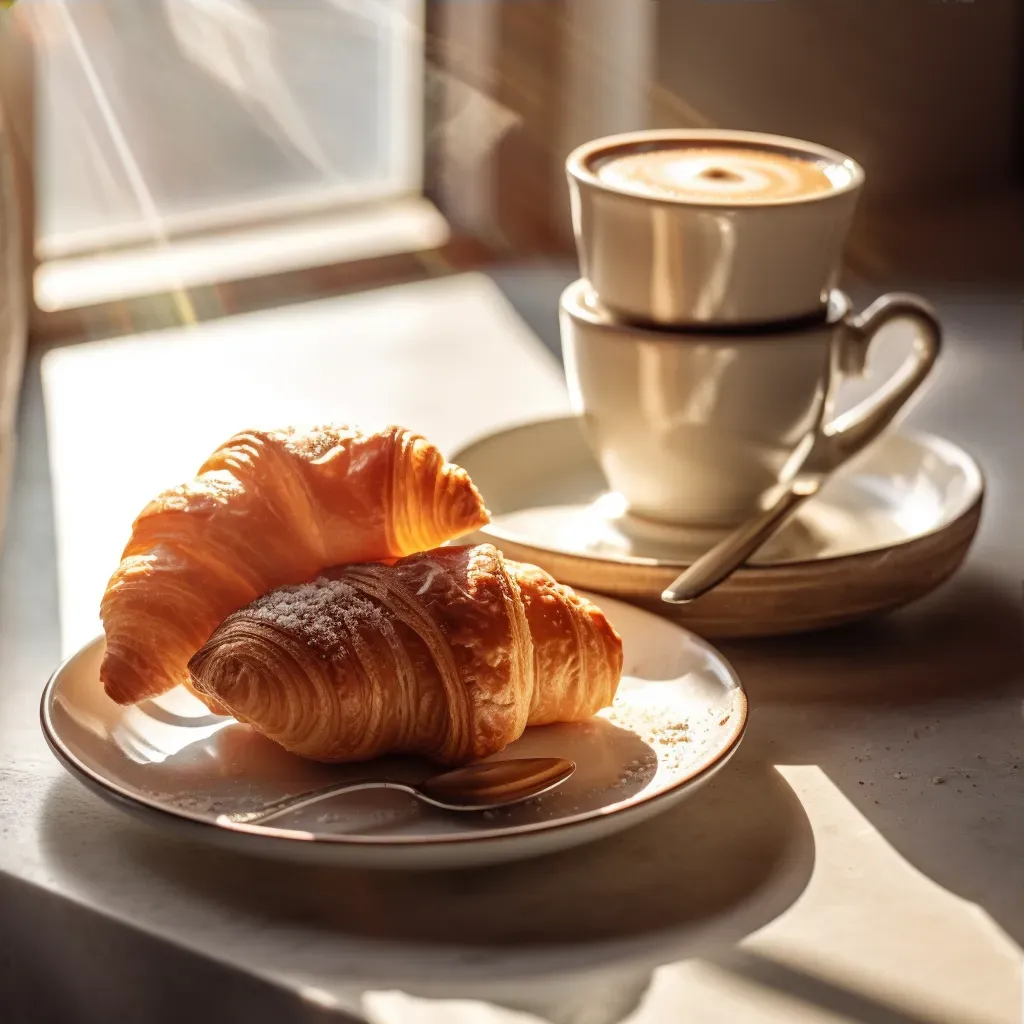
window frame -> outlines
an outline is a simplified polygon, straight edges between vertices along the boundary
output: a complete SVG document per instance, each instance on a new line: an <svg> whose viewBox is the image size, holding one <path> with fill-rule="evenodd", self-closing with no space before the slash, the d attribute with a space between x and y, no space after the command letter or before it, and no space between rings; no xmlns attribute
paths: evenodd
<svg viewBox="0 0 1024 1024"><path fill-rule="evenodd" d="M486 251L469 236L450 237L435 248L420 250L403 246L362 258L322 261L297 269L272 270L265 274L234 277L229 274L207 286L183 289L187 294L161 292L52 311L41 310L34 299L33 281L42 264L36 242L37 91L37 60L27 12L16 8L0 11L0 97L8 122L8 143L12 143L22 211L30 313L30 343L50 344L127 333L134 330L176 325L196 315L199 319L296 302L478 265L487 259ZM303 210L279 210L274 215L234 217L231 210L213 226L183 225L169 244L206 239L216 241L236 231L284 228L335 213L344 218L347 209L363 220L376 207L410 200L421 189L429 174L426 156L425 47L411 46L402 65L403 79L394 101L414 104L415 139L405 147L403 175L409 187L366 203L340 204L337 195L328 195L323 203L313 196ZM411 33L425 33L430 0L402 0L408 11L421 13L410 27ZM138 245L130 238L103 248L114 253L152 252L153 244ZM73 260L79 254L89 259L89 251L65 249Z"/></svg>
<svg viewBox="0 0 1024 1024"><path fill-rule="evenodd" d="M9 148L14 172L15 193L19 206L23 266L30 334L37 319L31 284L36 261L33 241L35 230L35 188L34 184L35 114L34 49L23 20L11 10L0 11L0 117L3 121L3 133L0 137Z"/></svg>
<svg viewBox="0 0 1024 1024"><path fill-rule="evenodd" d="M428 0L389 0L398 9L378 9L381 15L392 17L405 34L394 41L397 78L387 97L392 105L390 111L380 110L380 121L392 127L387 144L399 152L392 175L376 182L335 184L279 196L230 199L204 210L161 213L159 227L148 225L144 218L123 226L88 228L36 240L40 260L68 259L117 250L143 250L163 239L169 244L239 230L271 227L310 217L366 207L422 194L423 172L423 87L424 83L422 38ZM64 14L68 30L82 52L83 72L101 122L109 105L80 33L65 0L57 0L53 9ZM118 124L107 125L108 136L120 135Z"/></svg>
<svg viewBox="0 0 1024 1024"><path fill-rule="evenodd" d="M622 125L602 119L603 109L623 111L622 83L605 74L604 58L617 51L618 38L597 15L604 4L618 12L621 5L631 5L636 20L652 10L648 0L527 0L467 4L465 0L425 0L421 60L414 62L423 101L419 178L423 196L449 224L448 241L431 249L399 252L221 281L209 287L189 287L182 294L162 293L51 312L34 309L32 340L50 342L109 336L268 307L387 284L479 268L504 260L572 260L574 253L564 162L568 149L582 140L578 135L617 131ZM467 168L451 140L445 141L444 125L467 91L510 115L510 126L478 162ZM637 74L631 109L657 111L660 100L648 94L649 85ZM31 138L31 103L22 105L23 137ZM0 62L0 88L11 75L11 63ZM22 63L20 91L33 87ZM29 142L27 178L31 182L34 147ZM592 59L579 59L579 41ZM21 13L16 8L6 14L17 21ZM654 33L653 18L645 31Z"/></svg>

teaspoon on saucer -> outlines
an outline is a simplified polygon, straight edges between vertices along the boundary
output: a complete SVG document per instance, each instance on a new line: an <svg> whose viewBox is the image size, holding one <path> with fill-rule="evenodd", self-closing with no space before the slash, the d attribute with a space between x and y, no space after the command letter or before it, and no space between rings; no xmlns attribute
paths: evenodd
<svg viewBox="0 0 1024 1024"><path fill-rule="evenodd" d="M575 762L561 758L521 758L478 764L442 773L416 784L391 780L368 780L343 782L283 798L255 811L220 815L217 820L223 824L262 824L319 802L345 794L373 789L391 789L407 793L432 806L453 811L485 811L519 803L554 789L568 779L576 769Z"/></svg>
<svg viewBox="0 0 1024 1024"><path fill-rule="evenodd" d="M671 604L687 604L726 580L769 540L796 509L819 491L826 474L799 476L770 508L724 538L685 569L662 593L662 601Z"/></svg>
<svg viewBox="0 0 1024 1024"><path fill-rule="evenodd" d="M858 408L815 435L800 470L790 484L767 509L721 540L687 567L661 594L662 601L671 604L685 604L693 601L726 580L771 538L799 506L817 494L834 473L878 436L890 421L883 403L862 418ZM851 427L845 426L848 421L855 424Z"/></svg>

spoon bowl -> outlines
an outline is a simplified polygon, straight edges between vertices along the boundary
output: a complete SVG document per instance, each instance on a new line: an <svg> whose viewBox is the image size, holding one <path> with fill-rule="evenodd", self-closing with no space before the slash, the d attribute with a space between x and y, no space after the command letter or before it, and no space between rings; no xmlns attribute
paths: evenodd
<svg viewBox="0 0 1024 1024"><path fill-rule="evenodd" d="M420 784L419 791L422 798L440 807L452 810L483 810L506 806L532 798L559 786L575 772L575 762L559 758L522 758L504 760L474 765L440 774Z"/></svg>

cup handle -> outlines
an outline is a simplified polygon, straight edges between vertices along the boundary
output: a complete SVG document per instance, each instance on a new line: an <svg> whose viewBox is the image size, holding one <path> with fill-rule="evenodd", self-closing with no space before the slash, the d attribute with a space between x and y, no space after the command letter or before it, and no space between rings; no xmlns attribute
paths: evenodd
<svg viewBox="0 0 1024 1024"><path fill-rule="evenodd" d="M864 372L871 343L882 327L895 320L909 320L918 327L912 352L892 377L869 397L825 426L823 431L840 459L849 458L874 440L891 424L902 408L920 387L933 369L942 347L942 330L931 306L918 296L904 293L890 293L879 298L860 314L846 319L847 333L844 341L842 371L847 375L858 375Z"/></svg>

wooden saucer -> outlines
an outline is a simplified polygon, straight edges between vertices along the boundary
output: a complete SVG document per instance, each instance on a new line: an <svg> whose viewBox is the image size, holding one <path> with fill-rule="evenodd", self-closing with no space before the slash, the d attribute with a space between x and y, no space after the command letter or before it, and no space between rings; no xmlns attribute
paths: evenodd
<svg viewBox="0 0 1024 1024"><path fill-rule="evenodd" d="M838 472L817 497L806 504L759 555L719 587L688 606L666 606L658 596L708 540L639 526L622 513L621 501L609 487L574 417L532 423L491 434L452 454L451 459L468 470L492 512L492 522L471 539L493 543L508 557L537 564L568 585L622 598L655 611L709 637L746 637L788 634L839 625L895 609L932 591L960 566L977 531L985 483L977 463L960 448L938 437L901 431L888 434Z"/></svg>

